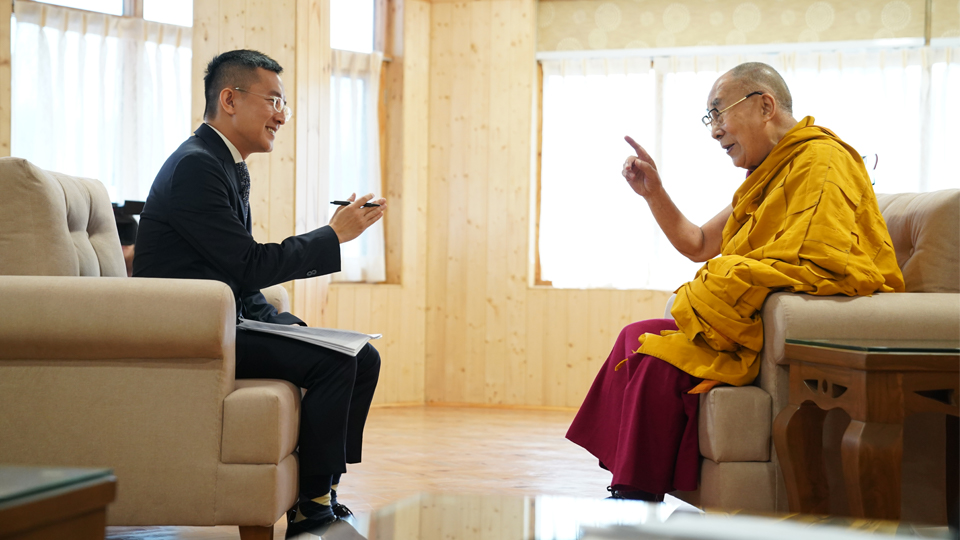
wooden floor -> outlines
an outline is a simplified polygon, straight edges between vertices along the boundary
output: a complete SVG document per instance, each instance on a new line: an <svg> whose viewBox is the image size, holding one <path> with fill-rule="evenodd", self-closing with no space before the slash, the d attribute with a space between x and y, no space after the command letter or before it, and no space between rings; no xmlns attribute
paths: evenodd
<svg viewBox="0 0 960 540"><path fill-rule="evenodd" d="M366 427L363 463L351 466L341 482L339 498L355 512L365 512L420 492L527 494L550 494L605 498L610 475L598 467L595 459L584 450L566 440L564 434L574 415L574 411L539 411L507 409L430 407L373 408ZM107 538L136 540L197 539L239 539L237 527L109 527ZM278 522L274 538L282 538L286 527Z"/></svg>

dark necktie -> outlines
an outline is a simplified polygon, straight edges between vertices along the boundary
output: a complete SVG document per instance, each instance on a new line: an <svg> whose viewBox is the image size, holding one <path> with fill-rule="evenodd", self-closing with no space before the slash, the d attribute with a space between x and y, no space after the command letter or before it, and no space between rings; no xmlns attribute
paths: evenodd
<svg viewBox="0 0 960 540"><path fill-rule="evenodd" d="M245 225L249 213L249 197L251 181L248 169L245 162L242 161L235 164L235 166L239 181L239 192L242 200L243 210L243 221Z"/></svg>

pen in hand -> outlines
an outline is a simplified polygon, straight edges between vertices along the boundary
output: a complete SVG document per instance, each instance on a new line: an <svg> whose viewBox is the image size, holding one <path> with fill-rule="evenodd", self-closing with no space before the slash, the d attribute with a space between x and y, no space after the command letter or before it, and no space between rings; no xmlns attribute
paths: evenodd
<svg viewBox="0 0 960 540"><path fill-rule="evenodd" d="M347 206L353 203L351 201L333 200L330 204L341 206ZM378 207L381 205L374 203L366 203L361 206L364 207Z"/></svg>

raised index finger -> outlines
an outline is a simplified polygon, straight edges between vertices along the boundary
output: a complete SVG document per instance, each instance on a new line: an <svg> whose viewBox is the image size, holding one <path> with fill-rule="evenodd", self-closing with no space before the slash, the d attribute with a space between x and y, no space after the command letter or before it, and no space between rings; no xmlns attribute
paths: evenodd
<svg viewBox="0 0 960 540"><path fill-rule="evenodd" d="M627 143L633 148L636 153L638 157L645 161L652 161L651 156L633 139L629 136L625 136L624 138Z"/></svg>

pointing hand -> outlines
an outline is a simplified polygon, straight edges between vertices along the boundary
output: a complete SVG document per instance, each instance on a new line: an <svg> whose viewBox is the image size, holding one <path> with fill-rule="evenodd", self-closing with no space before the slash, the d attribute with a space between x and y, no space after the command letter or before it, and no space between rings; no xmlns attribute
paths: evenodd
<svg viewBox="0 0 960 540"><path fill-rule="evenodd" d="M625 140L634 150L636 154L627 157L624 163L622 174L632 189L639 195L645 197L659 192L663 187L655 164L651 156L636 142L630 136L626 136Z"/></svg>

